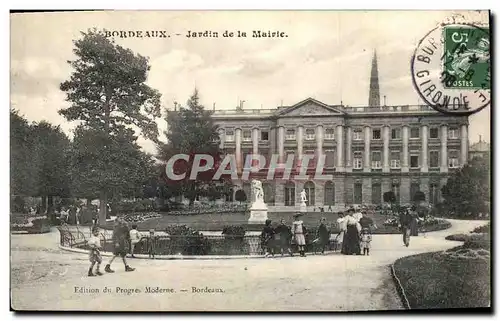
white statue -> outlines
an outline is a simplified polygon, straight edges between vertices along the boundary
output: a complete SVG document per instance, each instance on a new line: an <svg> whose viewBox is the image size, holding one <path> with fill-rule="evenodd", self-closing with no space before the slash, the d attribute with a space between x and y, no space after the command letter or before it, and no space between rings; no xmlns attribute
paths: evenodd
<svg viewBox="0 0 500 321"><path fill-rule="evenodd" d="M305 190L302 190L300 194L301 199L301 203L306 203L307 201L306 193Z"/></svg>
<svg viewBox="0 0 500 321"><path fill-rule="evenodd" d="M262 182L258 180L253 180L252 182L252 186L255 197L255 202L258 203L263 203L264 201L264 194L262 184Z"/></svg>

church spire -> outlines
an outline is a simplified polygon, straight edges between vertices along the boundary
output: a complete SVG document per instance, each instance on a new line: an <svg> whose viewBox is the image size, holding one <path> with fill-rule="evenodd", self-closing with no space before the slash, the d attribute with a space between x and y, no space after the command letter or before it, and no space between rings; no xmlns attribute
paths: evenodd
<svg viewBox="0 0 500 321"><path fill-rule="evenodd" d="M374 50L374 55L373 55L371 72L370 79L369 100L368 104L370 108L371 107L379 107L380 105L380 92L379 85L378 72L377 59L376 50Z"/></svg>

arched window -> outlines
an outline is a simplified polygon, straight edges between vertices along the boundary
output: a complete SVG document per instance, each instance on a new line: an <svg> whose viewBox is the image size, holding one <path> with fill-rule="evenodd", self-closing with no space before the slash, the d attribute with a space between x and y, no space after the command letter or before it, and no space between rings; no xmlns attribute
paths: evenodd
<svg viewBox="0 0 500 321"><path fill-rule="evenodd" d="M315 204L315 187L313 182L309 181L304 184L304 189L306 193L307 203L308 206L314 206Z"/></svg>
<svg viewBox="0 0 500 321"><path fill-rule="evenodd" d="M285 202L285 206L294 206L295 204L295 184L292 182L287 182L285 185L284 190Z"/></svg>
<svg viewBox="0 0 500 321"><path fill-rule="evenodd" d="M251 203L249 204L253 203L254 200L252 198L254 197L251 192L251 184L249 182L245 182L244 184L243 182L243 186L242 188L245 193L247 198L247 202Z"/></svg>
<svg viewBox="0 0 500 321"><path fill-rule="evenodd" d="M264 202L269 205L274 205L275 202L274 189L272 185L272 184L265 182L264 184L263 182L264 198Z"/></svg>
<svg viewBox="0 0 500 321"><path fill-rule="evenodd" d="M332 181L328 181L327 183L326 181L324 192L324 205L335 205L335 187L333 182Z"/></svg>

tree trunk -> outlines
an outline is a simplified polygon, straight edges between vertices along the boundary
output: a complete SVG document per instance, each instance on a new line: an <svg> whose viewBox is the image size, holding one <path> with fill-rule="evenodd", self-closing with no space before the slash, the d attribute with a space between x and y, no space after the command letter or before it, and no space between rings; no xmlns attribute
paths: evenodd
<svg viewBox="0 0 500 321"><path fill-rule="evenodd" d="M107 195L106 191L101 191L100 196L100 201L99 220L99 225L101 226L106 222L107 210Z"/></svg>
<svg viewBox="0 0 500 321"><path fill-rule="evenodd" d="M39 213L43 215L46 212L47 208L47 196L42 196L41 209L40 208L41 212L42 213Z"/></svg>
<svg viewBox="0 0 500 321"><path fill-rule="evenodd" d="M49 195L47 198L47 215L50 220L54 223L56 222L56 219L54 209L53 210L54 204L54 200L53 196Z"/></svg>

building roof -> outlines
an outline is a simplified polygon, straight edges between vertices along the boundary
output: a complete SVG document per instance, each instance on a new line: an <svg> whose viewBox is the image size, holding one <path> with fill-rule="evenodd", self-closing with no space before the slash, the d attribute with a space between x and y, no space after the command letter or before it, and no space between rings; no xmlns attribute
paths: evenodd
<svg viewBox="0 0 500 321"><path fill-rule="evenodd" d="M470 146L469 151L476 152L489 152L490 150L490 144L484 141L480 141L475 143Z"/></svg>

